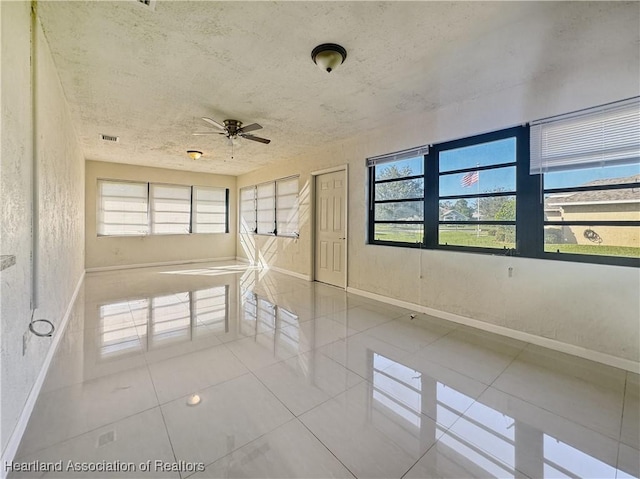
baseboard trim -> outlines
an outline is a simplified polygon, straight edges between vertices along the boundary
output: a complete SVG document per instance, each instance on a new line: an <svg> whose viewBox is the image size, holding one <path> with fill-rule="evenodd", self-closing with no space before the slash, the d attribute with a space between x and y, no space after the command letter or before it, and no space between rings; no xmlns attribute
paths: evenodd
<svg viewBox="0 0 640 479"><path fill-rule="evenodd" d="M311 282L314 279L310 276L312 275L307 275L300 273L295 272L285 269L277 267L271 266L265 266L265 269L268 269L277 272L289 275L297 278L300 279Z"/></svg>
<svg viewBox="0 0 640 479"><path fill-rule="evenodd" d="M578 346L520 331L451 313L366 291L348 287L347 292L351 293L404 308L475 328L526 342L557 351L569 354L635 373L640 373L640 363Z"/></svg>
<svg viewBox="0 0 640 479"><path fill-rule="evenodd" d="M53 336L52 341L39 373L31 389L17 423L8 441L5 449L0 460L0 478L5 479L8 474L4 465L13 462L22 438L42 387L53 358L62 337L67 326L71 313L85 276L84 270L80 277L66 310L64 315Z"/></svg>
<svg viewBox="0 0 640 479"><path fill-rule="evenodd" d="M192 264L209 262L230 261L238 259L234 256L230 256L228 257L209 258L193 260L183 260L163 262L149 263L111 266L86 268L85 272L89 273L111 271L139 268L179 265L184 264Z"/></svg>
<svg viewBox="0 0 640 479"><path fill-rule="evenodd" d="M246 258L237 256L235 258L236 261L248 264L253 264L253 262Z"/></svg>

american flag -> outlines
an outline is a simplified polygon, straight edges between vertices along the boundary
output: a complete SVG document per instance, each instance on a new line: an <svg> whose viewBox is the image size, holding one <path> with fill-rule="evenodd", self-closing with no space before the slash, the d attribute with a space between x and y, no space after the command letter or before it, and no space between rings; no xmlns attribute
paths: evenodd
<svg viewBox="0 0 640 479"><path fill-rule="evenodd" d="M474 171L468 173L462 177L461 182L461 186L464 187L469 187L478 182L479 178L479 173L478 171Z"/></svg>

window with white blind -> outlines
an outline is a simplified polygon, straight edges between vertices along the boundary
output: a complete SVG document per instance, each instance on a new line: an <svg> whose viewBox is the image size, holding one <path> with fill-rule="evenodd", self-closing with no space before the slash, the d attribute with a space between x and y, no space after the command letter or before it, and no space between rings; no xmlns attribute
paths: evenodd
<svg viewBox="0 0 640 479"><path fill-rule="evenodd" d="M280 236L299 236L298 215L299 208L298 193L298 176L294 177L282 179L276 181L276 218L277 234Z"/></svg>
<svg viewBox="0 0 640 479"><path fill-rule="evenodd" d="M226 233L229 231L228 226L227 203L228 190L224 188L193 186L193 214L192 233Z"/></svg>
<svg viewBox="0 0 640 479"><path fill-rule="evenodd" d="M153 184L111 180L98 180L97 197L97 236L143 236L152 234L229 233L228 218L229 190L225 188L181 185Z"/></svg>
<svg viewBox="0 0 640 479"><path fill-rule="evenodd" d="M271 235L276 233L275 216L275 183L271 182L262 184L256 186L256 194L257 198L256 203L257 231L258 234L267 234Z"/></svg>
<svg viewBox="0 0 640 479"><path fill-rule="evenodd" d="M240 191L240 233L257 233L256 206L256 186L251 186L246 188L242 188Z"/></svg>
<svg viewBox="0 0 640 479"><path fill-rule="evenodd" d="M149 234L148 209L148 183L120 182L99 180L98 185L98 219L97 230L98 236L136 236Z"/></svg>
<svg viewBox="0 0 640 479"><path fill-rule="evenodd" d="M640 101L636 98L535 122L531 125L531 174L542 174L544 201L544 253L553 257L567 257L606 256L636 259L640 258L640 141Z"/></svg>
<svg viewBox="0 0 640 479"><path fill-rule="evenodd" d="M299 176L294 176L280 179L254 186L245 187L240 190L240 232L282 236L299 237Z"/></svg>
<svg viewBox="0 0 640 479"><path fill-rule="evenodd" d="M634 98L535 121L529 124L431 145L418 157L411 150L370 158L367 162L369 173L369 244L450 250L626 266L640 267L640 102L640 98Z"/></svg>
<svg viewBox="0 0 640 479"><path fill-rule="evenodd" d="M186 234L190 233L191 212L191 187L187 186L151 184L150 190L151 210L151 228L153 234Z"/></svg>

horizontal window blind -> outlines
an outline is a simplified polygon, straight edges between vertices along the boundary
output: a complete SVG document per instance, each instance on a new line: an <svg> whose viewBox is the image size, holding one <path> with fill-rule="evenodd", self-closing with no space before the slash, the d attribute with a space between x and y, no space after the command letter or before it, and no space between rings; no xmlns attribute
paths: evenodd
<svg viewBox="0 0 640 479"><path fill-rule="evenodd" d="M257 234L274 234L275 230L275 183L271 182L266 184L257 185L256 189L257 199Z"/></svg>
<svg viewBox="0 0 640 479"><path fill-rule="evenodd" d="M429 149L427 145L388 154L367 158L367 166L370 167L386 163L407 159L419 157L426 155Z"/></svg>
<svg viewBox="0 0 640 479"><path fill-rule="evenodd" d="M531 123L531 140L530 149L531 157L530 170L531 174L613 165L626 165L640 162L640 100L635 98L619 102Z"/></svg>
<svg viewBox="0 0 640 479"><path fill-rule="evenodd" d="M276 180L276 193L277 191L276 204L277 230L278 235L291 236L297 236L299 227L298 222L298 211L299 207L298 192L298 177Z"/></svg>
<svg viewBox="0 0 640 479"><path fill-rule="evenodd" d="M256 219L256 189L254 185L250 187L242 188L240 191L240 233L255 233L257 228Z"/></svg>
<svg viewBox="0 0 640 479"><path fill-rule="evenodd" d="M227 192L226 188L206 187L193 186L193 211L194 209L192 231L195 233L227 233L227 216L226 212L227 208L226 202Z"/></svg>
<svg viewBox="0 0 640 479"><path fill-rule="evenodd" d="M119 182L99 180L98 185L98 236L114 235L131 236L145 235L149 233L148 214L147 183Z"/></svg>
<svg viewBox="0 0 640 479"><path fill-rule="evenodd" d="M191 212L191 187L187 186L165 185L151 184L151 225L153 234L186 234L190 233Z"/></svg>

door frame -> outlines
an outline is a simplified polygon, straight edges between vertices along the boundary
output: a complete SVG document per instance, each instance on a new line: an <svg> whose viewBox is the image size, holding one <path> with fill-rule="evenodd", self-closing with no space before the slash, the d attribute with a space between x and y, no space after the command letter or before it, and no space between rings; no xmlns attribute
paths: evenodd
<svg viewBox="0 0 640 479"><path fill-rule="evenodd" d="M316 282L316 229L317 225L316 220L317 216L316 193L316 184L317 176L329 173L344 171L345 181L344 221L345 234L344 257L344 289L346 292L348 285L348 245L349 241L348 222L349 186L348 163L336 166L314 171L311 172L311 213L312 229L310 250L311 264L311 280Z"/></svg>

